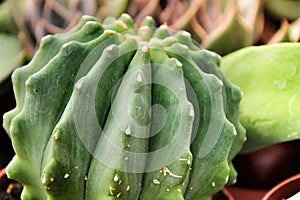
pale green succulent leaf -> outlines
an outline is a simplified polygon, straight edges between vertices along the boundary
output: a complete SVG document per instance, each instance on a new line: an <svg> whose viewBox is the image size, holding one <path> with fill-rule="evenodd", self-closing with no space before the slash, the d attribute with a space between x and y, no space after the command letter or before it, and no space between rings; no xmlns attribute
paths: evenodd
<svg viewBox="0 0 300 200"><path fill-rule="evenodd" d="M126 11L126 9L128 6L129 1L127 0L115 0L113 1L109 0L105 0L101 11L103 11L103 13L102 14L104 18L107 17L111 16L115 17L119 17L122 13Z"/></svg>
<svg viewBox="0 0 300 200"><path fill-rule="evenodd" d="M15 33L17 32L17 28L15 23L13 17L12 13L10 9L10 2L7 0L3 1L0 4L0 32Z"/></svg>
<svg viewBox="0 0 300 200"><path fill-rule="evenodd" d="M221 25L214 30L210 33L206 40L204 40L202 45L206 48L213 51L217 52L219 54L224 55L228 53L243 47L251 45L253 41L253 34L251 28L246 24L243 21L239 15L236 10L233 9L226 14L228 14Z"/></svg>
<svg viewBox="0 0 300 200"><path fill-rule="evenodd" d="M299 18L290 24L289 31L289 40L292 42L299 42L300 40L300 16Z"/></svg>
<svg viewBox="0 0 300 200"><path fill-rule="evenodd" d="M300 1L296 0L264 0L264 7L271 13L276 17L280 19L281 18L286 18L290 20L294 20L300 17L300 11L299 13L300 7Z"/></svg>
<svg viewBox="0 0 300 200"><path fill-rule="evenodd" d="M277 143L298 139L300 138L300 106L299 102L300 92L299 85L300 75L299 71L300 65L299 56L300 58L300 45L297 43L281 43L278 44L254 47L249 47L235 52L224 57L221 65L221 69L227 78L233 83L240 87L244 94L241 102L240 111L240 120L246 129L248 139L244 146L242 152L249 152Z"/></svg>
<svg viewBox="0 0 300 200"><path fill-rule="evenodd" d="M0 79L0 83L10 76L9 75L13 72L14 68L15 69L21 64L22 56L21 49L21 45L16 37L12 35L4 34L0 34Z"/></svg>

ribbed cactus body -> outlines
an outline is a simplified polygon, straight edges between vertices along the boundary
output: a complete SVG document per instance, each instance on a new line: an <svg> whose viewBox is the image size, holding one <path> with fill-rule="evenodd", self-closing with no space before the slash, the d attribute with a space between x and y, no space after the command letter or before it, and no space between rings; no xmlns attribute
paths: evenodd
<svg viewBox="0 0 300 200"><path fill-rule="evenodd" d="M214 53L201 49L194 44L189 34L183 31L173 32L165 25L155 28L153 19L147 16L139 29L135 29L132 19L124 13L119 19L107 18L101 25L91 17L85 17L69 32L44 38L33 60L27 65L15 71L12 78L17 102L16 108L4 115L4 126L12 141L16 155L7 168L8 175L24 184L23 199L85 199L89 200L100 199L153 200L208 199L225 185L234 181L235 173L231 161L240 149L245 139L245 132L238 120L238 106L241 96L240 91L226 80L218 68L220 58Z"/></svg>

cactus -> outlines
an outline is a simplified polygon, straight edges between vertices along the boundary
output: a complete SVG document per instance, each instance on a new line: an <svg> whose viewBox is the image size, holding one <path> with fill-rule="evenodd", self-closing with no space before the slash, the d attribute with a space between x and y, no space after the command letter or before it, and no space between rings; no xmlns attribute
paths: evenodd
<svg viewBox="0 0 300 200"><path fill-rule="evenodd" d="M150 16L142 20L140 29L136 29L130 15L124 14L117 19L111 17L104 20L103 24L98 23L94 17L84 16L78 24L68 32L44 37L36 54L29 64L16 70L12 77L17 107L4 115L4 127L11 139L16 155L7 167L8 176L24 184L22 199L89 199L124 199L128 200L141 199L168 199L177 200L208 199L226 185L235 182L236 173L232 164L232 160L242 147L245 140L245 132L238 120L238 105L241 98L241 91L226 80L218 68L221 58L215 53L201 49L193 42L189 33L184 31L174 32L164 24L156 29L154 21Z"/></svg>

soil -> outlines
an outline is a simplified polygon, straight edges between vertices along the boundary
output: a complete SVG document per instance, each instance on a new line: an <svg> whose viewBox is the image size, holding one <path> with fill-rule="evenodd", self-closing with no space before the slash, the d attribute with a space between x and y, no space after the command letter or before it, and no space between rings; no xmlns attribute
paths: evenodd
<svg viewBox="0 0 300 200"><path fill-rule="evenodd" d="M15 181L7 178L4 168L0 172L0 200L18 200L22 199L20 198L23 187L20 183L18 183Z"/></svg>

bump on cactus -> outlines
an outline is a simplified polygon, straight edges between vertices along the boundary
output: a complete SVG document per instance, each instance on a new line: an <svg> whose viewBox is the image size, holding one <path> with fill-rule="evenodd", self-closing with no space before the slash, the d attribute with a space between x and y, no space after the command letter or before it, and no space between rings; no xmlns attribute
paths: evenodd
<svg viewBox="0 0 300 200"><path fill-rule="evenodd" d="M219 70L220 57L216 54L200 48L194 44L189 33L184 31L173 32L165 25L155 28L153 18L147 17L143 20L139 29L135 29L133 21L129 15L123 14L119 19L107 18L101 25L92 17L86 16L69 32L44 37L36 54L30 63L14 72L12 78L17 104L16 108L4 115L4 126L11 139L16 155L7 167L8 176L24 184L22 199L123 199L129 200L138 199L187 199L209 199L225 185L235 182L236 174L231 161L241 148L245 138L245 132L238 120L238 105L241 98L240 90L226 80Z"/></svg>

